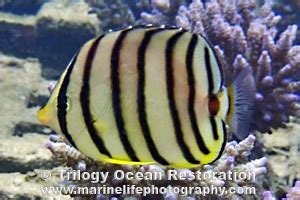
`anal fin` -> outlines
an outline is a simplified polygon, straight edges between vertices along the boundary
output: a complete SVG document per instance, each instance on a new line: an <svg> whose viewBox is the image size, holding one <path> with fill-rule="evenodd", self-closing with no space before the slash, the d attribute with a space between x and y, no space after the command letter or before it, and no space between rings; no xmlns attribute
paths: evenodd
<svg viewBox="0 0 300 200"><path fill-rule="evenodd" d="M122 160L111 158L102 158L101 161L102 161L114 164L127 165L146 165L155 164L155 162L154 161L150 162L140 162L130 161Z"/></svg>

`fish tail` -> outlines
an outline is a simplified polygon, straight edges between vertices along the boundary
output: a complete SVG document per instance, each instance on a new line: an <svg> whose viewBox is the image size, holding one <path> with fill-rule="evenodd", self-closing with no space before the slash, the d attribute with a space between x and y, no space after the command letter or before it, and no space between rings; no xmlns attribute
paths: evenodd
<svg viewBox="0 0 300 200"><path fill-rule="evenodd" d="M252 71L248 68L244 68L239 74L232 84L231 83L227 89L228 91L229 106L227 114L226 122L230 125L230 128L237 138L242 139L248 135L250 126L250 122L252 114L254 98L255 90L254 79L253 81Z"/></svg>

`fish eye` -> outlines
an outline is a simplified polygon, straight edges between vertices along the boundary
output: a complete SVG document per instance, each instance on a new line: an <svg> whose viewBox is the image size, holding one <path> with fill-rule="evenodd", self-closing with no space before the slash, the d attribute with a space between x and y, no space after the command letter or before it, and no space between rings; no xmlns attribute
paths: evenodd
<svg viewBox="0 0 300 200"><path fill-rule="evenodd" d="M70 110L71 104L71 102L69 98L67 97L66 101L62 101L58 102L56 99L56 104L57 106L56 105L57 110L66 110L66 111Z"/></svg>
<svg viewBox="0 0 300 200"><path fill-rule="evenodd" d="M215 95L210 95L208 101L208 109L211 116L213 116L217 115L218 112L220 108L220 102L217 96Z"/></svg>

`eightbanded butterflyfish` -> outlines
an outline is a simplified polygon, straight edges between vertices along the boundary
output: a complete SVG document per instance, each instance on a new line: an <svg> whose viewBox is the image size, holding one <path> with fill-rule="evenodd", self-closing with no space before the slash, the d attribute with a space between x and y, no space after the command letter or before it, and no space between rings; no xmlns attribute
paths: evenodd
<svg viewBox="0 0 300 200"><path fill-rule="evenodd" d="M84 44L72 59L56 85L46 105L39 110L38 118L41 123L64 135L68 142L88 157L101 161L118 164L157 164L174 167L184 167L189 168L213 162L221 156L228 137L226 125L239 137L247 136L249 125L249 115L252 102L252 80L248 70L243 70L228 87L224 86L222 68L212 47L203 36L195 34L185 30L173 27L164 27L145 26L143 27L132 27L108 33L93 39Z"/></svg>

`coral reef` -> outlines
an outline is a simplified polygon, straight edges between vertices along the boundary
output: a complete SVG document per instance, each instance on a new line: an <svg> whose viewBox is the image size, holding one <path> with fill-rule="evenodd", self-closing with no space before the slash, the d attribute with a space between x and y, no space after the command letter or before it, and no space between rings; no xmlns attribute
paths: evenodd
<svg viewBox="0 0 300 200"><path fill-rule="evenodd" d="M268 179L273 180L267 189L275 193L277 197L285 197L285 195L296 180L300 180L300 159L299 161L300 154L299 150L300 144L300 122L298 118L294 118L292 117L286 128L281 128L277 130L272 134L257 134L257 139L264 144L264 155L268 155L268 169L270 173L267 174Z"/></svg>
<svg viewBox="0 0 300 200"><path fill-rule="evenodd" d="M89 13L89 6L83 2L52 1L43 4L37 14L31 15L21 15L10 13L0 12L0 48L1 52L23 58L32 57L38 58L42 64L43 70L43 76L49 79L57 79L62 72L72 56L86 41L103 32L99 28L99 22L96 16ZM22 3L24 1L13 1Z"/></svg>
<svg viewBox="0 0 300 200"><path fill-rule="evenodd" d="M105 31L111 29L113 30L125 27L130 25L143 24L149 24L162 25L160 24L169 25L174 25L174 18L180 5L186 4L187 0L140 0L136 1L126 0L119 0L112 2L108 0L84 0L89 4L91 8L90 12L96 14L101 22L100 27Z"/></svg>
<svg viewBox="0 0 300 200"><path fill-rule="evenodd" d="M300 199L300 181L296 181L294 187L291 188L286 195L286 198L282 198L282 200L296 200ZM262 196L263 200L276 200L276 196L275 198L271 191L264 191L262 194Z"/></svg>
<svg viewBox="0 0 300 200"><path fill-rule="evenodd" d="M6 0L0 0L0 11L10 12L18 14L30 14L35 13L39 10L43 3L44 3L49 0L24 0L20 1Z"/></svg>
<svg viewBox="0 0 300 200"><path fill-rule="evenodd" d="M297 31L297 26L289 25L285 31L282 27L288 23L282 23L281 16L276 16L272 10L269 0L259 8L254 0L241 1L233 0L213 0L203 3L199 0L195 0L188 5L190 1L180 0L142 0L138 1L120 0L112 2L108 0L82 0L74 2L59 1L45 3L35 16L22 16L0 13L0 32L3 37L0 38L0 48L5 53L13 53L18 56L23 57L34 56L39 58L43 65L43 76L50 78L57 78L73 53L87 40L102 32L100 26L105 30L119 28L130 25L144 23L176 25L204 35L216 47L216 52L222 63L226 72L226 83L230 83L241 68L246 67L252 68L257 90L253 118L253 129L263 132L271 132L272 128L284 127L290 117L300 115L299 96L300 85L299 78L299 55L300 49L299 45L293 46ZM12 5L13 1L0 0L1 8ZM283 3L275 2L276 11ZM297 2L284 7L299 6ZM32 2L38 3L38 0L32 0ZM49 37L53 42L49 43ZM90 14L94 12L97 16Z"/></svg>
<svg viewBox="0 0 300 200"><path fill-rule="evenodd" d="M241 1L229 0L213 0L203 3L199 0L194 0L188 5L186 1L157 0L153 1L142 0L137 3L127 2L124 6L119 0L110 9L106 1L88 1L98 15L104 29L111 29L132 24L148 23L176 25L185 29L204 35L212 44L225 72L225 79L226 85L232 82L238 73L245 68L251 69L256 87L255 104L253 118L253 129L262 132L271 132L272 129L287 128L292 116L299 116L300 82L297 78L299 74L300 60L300 46L294 45L297 31L297 25L290 25L283 31L277 27L282 17L275 15L268 0L259 8L254 0ZM296 158L298 154L298 144L293 139L293 145L285 143L285 148L290 145L289 153L284 154L286 157L284 161L272 156L270 163L271 175L266 175L266 157L259 158L251 152L256 151L254 148L255 136L251 135L241 142L231 141L226 145L225 152L219 160L212 164L193 169L184 169L176 170L185 173L187 178L197 170L208 173L216 173L236 171L241 172L255 172L258 178L254 181L230 181L217 178L201 180L170 181L165 178L159 181L143 180L116 180L111 175L105 185L114 187L125 185L147 186L154 185L160 187L169 185L182 187L187 186L224 186L227 192L229 187L240 187L247 186L256 188L256 195L243 196L238 194L227 195L222 197L229 199L252 198L275 199L271 191L276 191L281 197L286 195L288 199L296 198L299 191L299 182L296 182L295 187L289 191L287 189L291 182L299 178L297 167L299 163ZM141 172L160 172L165 175L171 169L153 165L141 166L113 165L94 161L85 156L56 136L52 136L47 146L57 161L71 170L77 170L90 172L97 171L112 173L117 170L130 171L134 173ZM85 186L101 186L101 184L84 181L64 180L61 185L74 188ZM131 198L139 198L139 195L107 196L103 194L98 194L90 198L103 199L112 197ZM182 197L170 192L164 195L148 197L155 199L178 199ZM198 194L191 194L185 198L200 199L205 198ZM267 143L272 141L272 137L267 139L257 133L260 140ZM282 162L287 170L277 169L275 163ZM280 181L271 184L272 174L277 177L281 177ZM266 147L266 151L280 154L278 149ZM104 20L102 14L106 12L111 17ZM284 171L288 171L291 175L280 175ZM211 194L208 198L221 198ZM137 10L141 17L135 16ZM249 161L250 155L254 160Z"/></svg>
<svg viewBox="0 0 300 200"><path fill-rule="evenodd" d="M136 20L129 6L128 5L123 3L122 0L113 1L113 2L109 0L86 0L86 1L90 6L90 13L95 13L100 21L100 25L102 30L106 31L110 29L117 29L128 26L134 24Z"/></svg>
<svg viewBox="0 0 300 200"><path fill-rule="evenodd" d="M216 53L220 60L226 73L226 84L230 83L241 69L247 67L251 68L256 85L256 100L253 117L253 128L262 132L271 132L271 128L285 127L285 124L289 121L289 117L296 115L299 110L300 90L300 83L297 79L295 74L299 75L300 51L300 46L293 46L297 31L297 25L289 25L280 35L276 27L281 18L275 15L268 0L261 8L256 8L256 1L252 0L246 1L219 0L211 1L204 4L199 0L193 0L189 7L183 6L180 7L176 18L176 22L178 26L206 36L211 43L215 46Z"/></svg>
<svg viewBox="0 0 300 200"><path fill-rule="evenodd" d="M0 85L2 105L0 120L1 143L0 148L0 179L5 181L0 182L0 199L17 198L48 198L39 190L42 185L52 186L58 182L63 186L76 188L82 186L101 186L101 184L88 181L65 180L61 183L59 177L53 176L53 180L43 180L39 175L46 169L56 172L62 168L57 168L58 164L72 170L107 172L111 174L117 170L136 173L159 172L165 175L171 169L153 165L145 166L123 166L102 163L91 160L55 136L51 136L51 141L47 143L48 150L43 146L52 131L36 123L36 110L48 96L44 89L48 81L41 77L41 67L44 77L56 79L64 68L71 55L88 39L104 30L119 28L129 25L144 23L177 25L206 36L214 46L227 74L226 79L227 84L231 82L240 69L247 67L252 69L257 89L254 119L255 129L264 132L273 128L284 127L275 130L273 134L263 134L257 133L240 142L229 142L222 157L214 163L194 169L176 169L188 177L196 171L211 173L252 171L257 174L256 181L231 181L218 178L198 180L169 181L165 177L160 181L142 180L119 181L110 176L107 184L114 187L125 185L149 186L154 185L159 187L168 186L224 186L228 192L229 187L256 187L256 195L243 196L242 194L222 196L210 195L205 197L198 195L181 196L171 192L164 195L149 195L153 199L245 199L261 199L268 200L284 197L290 200L299 199L300 164L299 160L300 134L300 120L289 116L300 115L299 104L299 93L300 83L299 78L300 46L294 46L297 29L296 25L286 26L299 21L295 11L299 6L298 1L274 1L273 8L267 1L261 8L252 0L212 0L208 1L186 0L141 0L137 1L125 0L112 1L104 0L54 1L28 0L24 1L0 0L0 51L27 59L20 59L0 54ZM93 199L108 199L108 196L100 194L86 197ZM124 196L125 199L137 199L141 196ZM72 194L80 200L85 197ZM18 14L33 14L26 17ZM282 19L274 14L282 14ZM256 145L263 142L264 147ZM116 195L110 199L117 199ZM257 142L254 148L255 137ZM260 155L265 155L268 159Z"/></svg>
<svg viewBox="0 0 300 200"><path fill-rule="evenodd" d="M279 22L278 27L281 31L287 26L290 24L297 24L299 27L300 21L300 17L297 11L299 11L300 7L300 1L294 0L287 0L283 1L279 0L273 0L272 3L272 7L274 11L275 12L280 15L282 16L282 20ZM300 42L300 31L298 30L297 32L296 43L299 44Z"/></svg>
<svg viewBox="0 0 300 200"><path fill-rule="evenodd" d="M300 199L300 181L296 181L294 187L290 189L287 195L286 194L286 199L284 200L287 200Z"/></svg>
<svg viewBox="0 0 300 200"><path fill-rule="evenodd" d="M28 104L33 104L32 99L33 96L41 96L48 97L48 93L46 89L48 84L46 80L41 77L41 65L37 58L30 58L22 59L0 53L0 89L1 93L0 98L1 105L0 126L0 199L33 199L50 198L56 195L42 195L40 187L44 185L53 185L57 182L56 180L42 181L34 171L50 169L58 165L53 159L50 151L44 146L48 139L48 135L40 134L36 130L46 133L46 127L39 125L36 117L36 113L38 109L37 105L33 106ZM3 35L0 34L1 40Z"/></svg>
<svg viewBox="0 0 300 200"><path fill-rule="evenodd" d="M83 155L74 148L63 142L58 136L55 135L50 137L51 141L48 142L47 147L52 152L55 159L65 166L77 170L89 172L109 172L108 182L104 183L107 186L120 186L125 185L148 186L153 185L159 187L175 186L179 187L206 186L225 187L227 199L234 199L241 198L240 194L232 194L227 190L231 187L237 188L242 187L250 187L255 188L255 193L248 196L258 195L263 191L261 178L266 174L266 166L267 159L264 157L254 160L248 161L255 142L255 136L250 135L245 139L238 143L235 141L229 142L225 148L225 152L221 158L213 164L209 165L205 165L201 167L192 169L177 169L177 173L182 173L186 179L176 181L167 179L167 175L169 168L153 165L137 166L117 165L109 164L93 161ZM141 172L143 173L148 172L152 173L157 172L163 173L162 180L141 180L137 179L127 180L117 180L112 175L116 170L129 171L134 173ZM198 169L201 173L214 174L233 172L231 173L237 172L237 174L246 173L255 174L255 178L247 179L223 179L217 176L210 176L210 178L196 179L189 179ZM93 183L86 181L64 180L61 184L67 187L84 187L101 186L101 183ZM171 192L164 195L158 195L151 197L157 199L174 199L178 198L177 194ZM200 199L204 197L199 194L189 194L189 199ZM105 198L105 194L98 194L93 197L99 199ZM218 195L210 194L207 198L220 198ZM139 197L139 195L132 196L124 195L120 195L121 198L129 197ZM72 197L77 195L71 194Z"/></svg>
<svg viewBox="0 0 300 200"><path fill-rule="evenodd" d="M262 194L262 199L265 200L276 200L276 198L272 195L271 191L264 191Z"/></svg>
<svg viewBox="0 0 300 200"><path fill-rule="evenodd" d="M160 25L164 24L165 25L174 25L174 20L173 20L177 13L177 11L180 5L184 5L188 2L184 0L154 0L150 1L144 0L136 5L143 8L143 10L140 14L140 18L137 23L143 24L147 24Z"/></svg>

